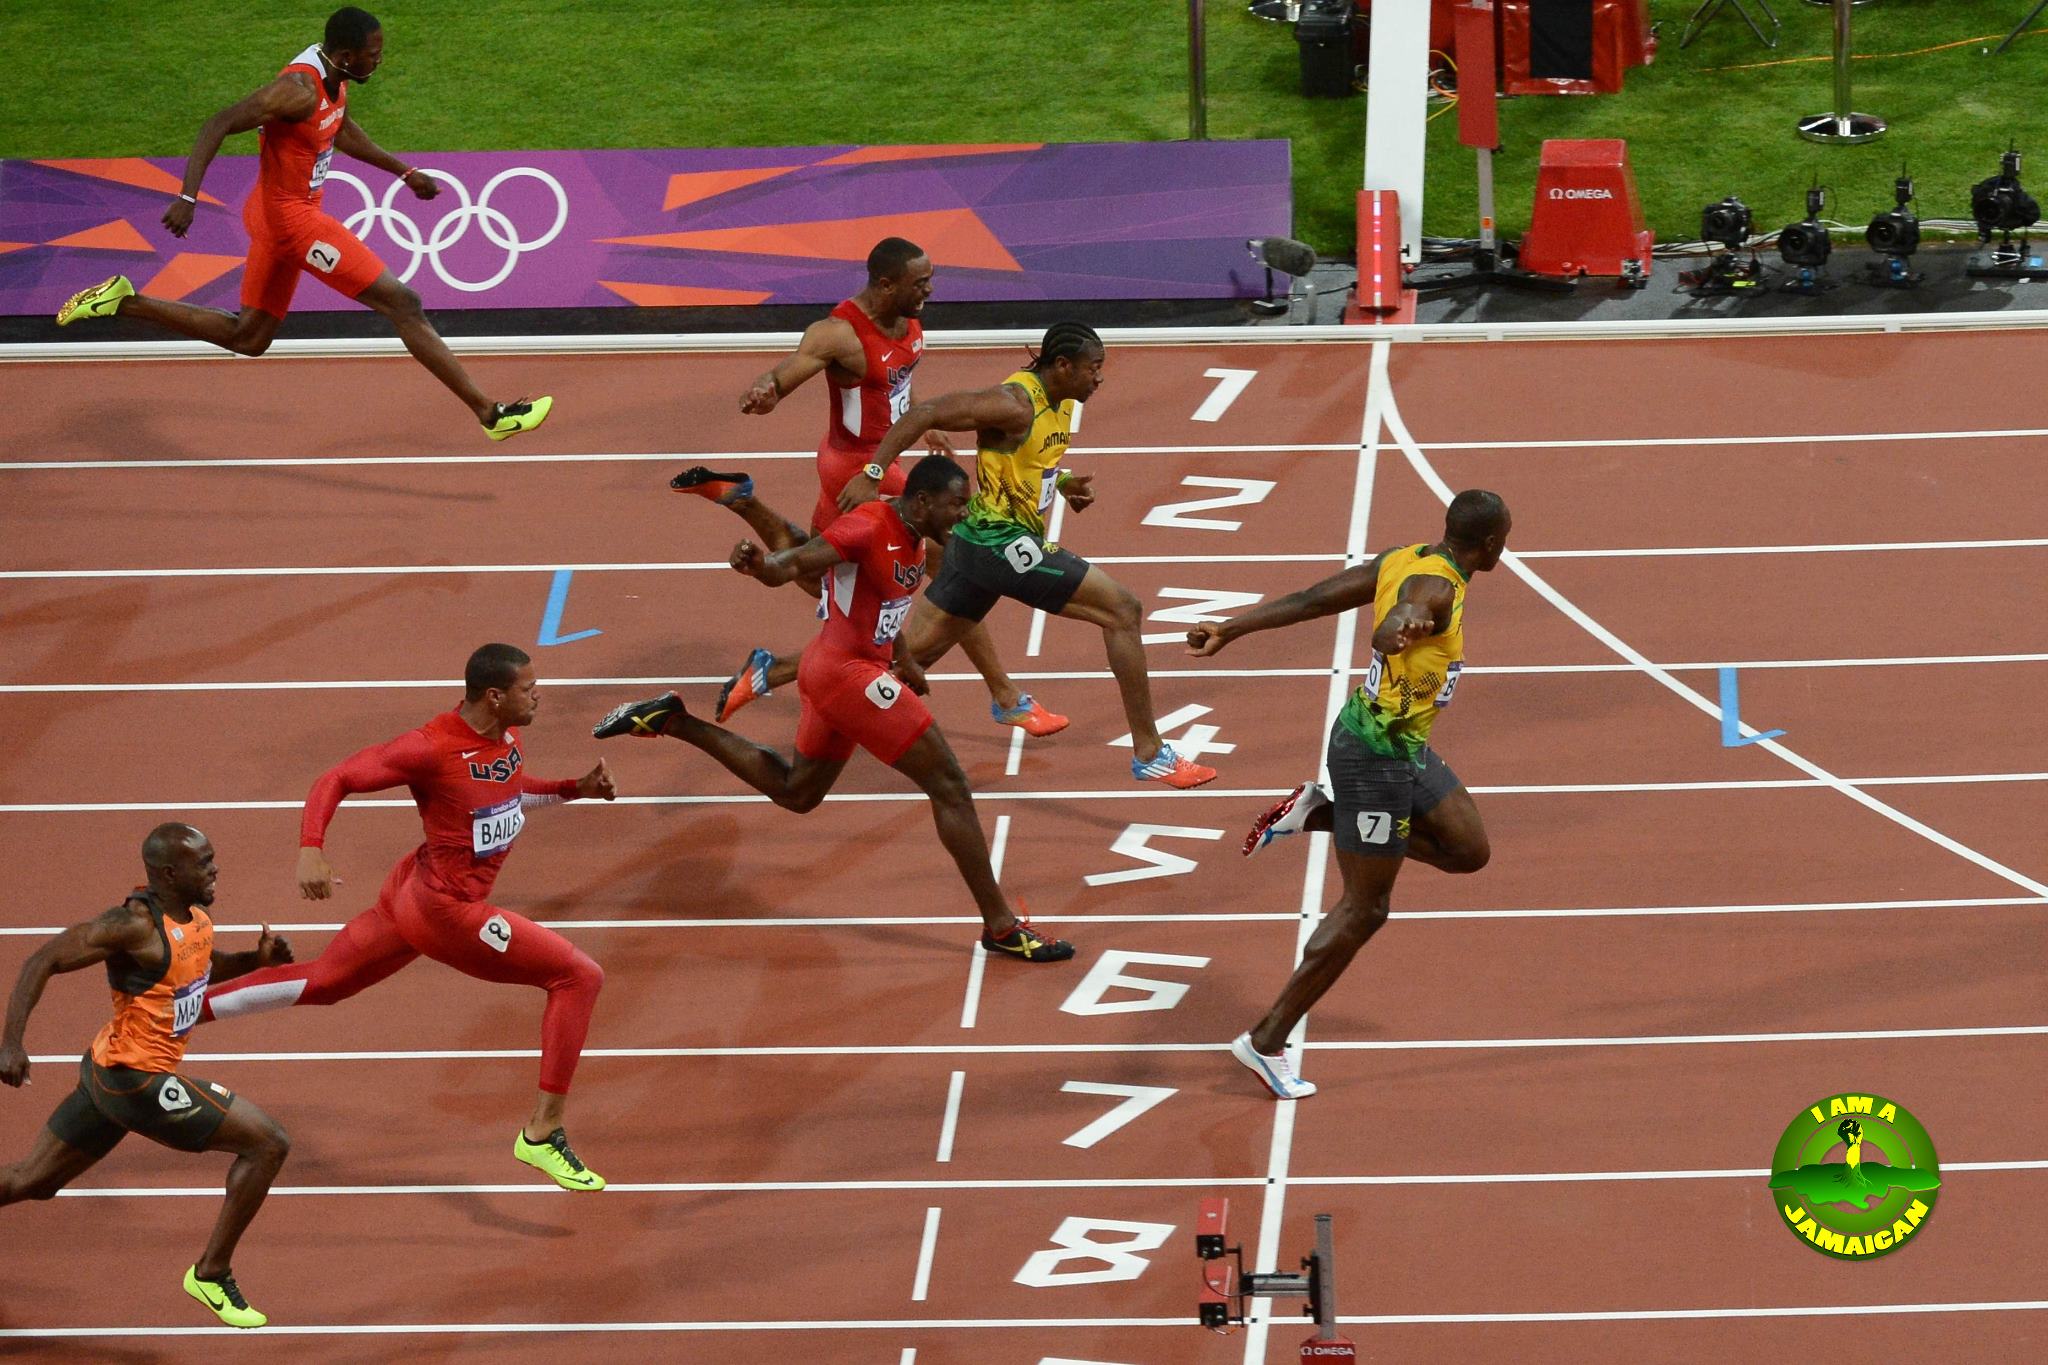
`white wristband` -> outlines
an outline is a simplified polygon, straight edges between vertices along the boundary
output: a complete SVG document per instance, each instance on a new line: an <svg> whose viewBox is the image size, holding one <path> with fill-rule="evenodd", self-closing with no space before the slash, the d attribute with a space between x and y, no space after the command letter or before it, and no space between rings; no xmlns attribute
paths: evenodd
<svg viewBox="0 0 2048 1365"><path fill-rule="evenodd" d="M181 193L178 197L185 202L196 205L198 202L197 196L191 194Z"/></svg>

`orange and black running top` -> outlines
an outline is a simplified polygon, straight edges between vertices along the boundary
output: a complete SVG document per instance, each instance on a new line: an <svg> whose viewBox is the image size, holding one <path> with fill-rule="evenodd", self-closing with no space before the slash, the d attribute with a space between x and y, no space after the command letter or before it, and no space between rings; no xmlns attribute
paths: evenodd
<svg viewBox="0 0 2048 1365"><path fill-rule="evenodd" d="M147 890L138 888L126 901L146 906L161 946L159 952L139 955L116 954L106 962L115 1015L94 1039L91 1052L95 1064L158 1073L175 1072L186 1050L188 1035L198 1023L210 976L213 928L210 918L197 906L190 908L191 920L183 924L168 920Z"/></svg>

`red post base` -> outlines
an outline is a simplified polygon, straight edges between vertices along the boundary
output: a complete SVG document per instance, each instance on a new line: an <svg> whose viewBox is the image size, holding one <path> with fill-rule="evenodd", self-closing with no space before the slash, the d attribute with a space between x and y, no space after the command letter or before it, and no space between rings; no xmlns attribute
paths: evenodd
<svg viewBox="0 0 2048 1365"><path fill-rule="evenodd" d="M1357 218L1359 276L1354 296L1345 313L1346 323L1413 322L1416 296L1406 285L1406 268L1400 256L1401 232L1398 196L1394 191L1361 190L1358 195Z"/></svg>

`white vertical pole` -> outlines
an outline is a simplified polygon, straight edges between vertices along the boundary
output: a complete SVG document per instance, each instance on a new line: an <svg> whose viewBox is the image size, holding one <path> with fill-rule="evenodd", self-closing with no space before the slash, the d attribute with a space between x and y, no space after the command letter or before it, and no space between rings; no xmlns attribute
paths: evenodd
<svg viewBox="0 0 2048 1365"><path fill-rule="evenodd" d="M1394 191L1399 195L1403 261L1413 265L1421 262L1424 171L1426 155L1426 125L1430 6L1424 3L1376 4L1371 27L1366 138L1363 188Z"/></svg>

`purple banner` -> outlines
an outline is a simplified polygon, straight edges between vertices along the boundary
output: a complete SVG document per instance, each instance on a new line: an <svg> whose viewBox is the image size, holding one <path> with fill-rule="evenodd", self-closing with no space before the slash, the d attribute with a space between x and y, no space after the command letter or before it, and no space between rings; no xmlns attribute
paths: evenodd
<svg viewBox="0 0 2048 1365"><path fill-rule="evenodd" d="M866 252L881 236L904 235L924 247L936 266L939 301L1250 297L1262 292L1263 277L1244 250L1247 237L1291 233L1289 145L1282 141L419 154L414 163L444 182L440 196L422 201L388 174L338 158L326 179L324 210L340 219L433 309L834 303L862 287ZM0 160L0 314L54 313L68 295L112 273L126 273L144 293L235 310L248 239L239 210L256 177L257 157L220 157L208 171L206 194L187 238L175 239L158 222L182 175L183 159ZM357 306L310 278L302 278L293 308L319 310Z"/></svg>

